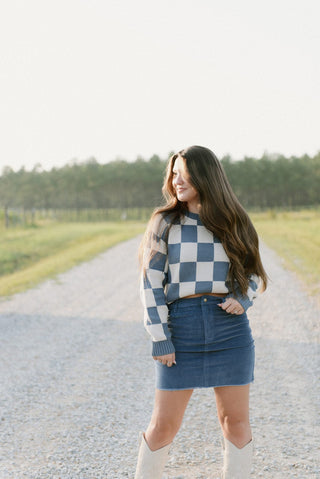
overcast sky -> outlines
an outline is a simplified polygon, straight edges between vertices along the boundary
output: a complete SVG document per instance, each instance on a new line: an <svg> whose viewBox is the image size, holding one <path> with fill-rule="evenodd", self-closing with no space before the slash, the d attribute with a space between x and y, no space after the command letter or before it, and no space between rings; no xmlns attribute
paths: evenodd
<svg viewBox="0 0 320 479"><path fill-rule="evenodd" d="M119 157L132 161L139 155L148 158L154 153L166 158L168 153L193 144L208 146L220 157L228 153L237 160L246 155L261 156L265 151L290 155L314 154L320 150L320 55L320 0L25 0L0 0L0 168L7 164L16 170L23 165L29 170L38 162L46 169L62 165L75 158L81 161L94 156L101 164Z"/></svg>

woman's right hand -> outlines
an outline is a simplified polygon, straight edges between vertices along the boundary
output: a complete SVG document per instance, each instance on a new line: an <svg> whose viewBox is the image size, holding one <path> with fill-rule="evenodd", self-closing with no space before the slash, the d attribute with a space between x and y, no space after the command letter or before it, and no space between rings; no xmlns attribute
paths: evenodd
<svg viewBox="0 0 320 479"><path fill-rule="evenodd" d="M154 356L153 359L158 361L162 364L167 366L170 367L174 364L176 364L175 357L175 353L173 353L169 354L160 356Z"/></svg>

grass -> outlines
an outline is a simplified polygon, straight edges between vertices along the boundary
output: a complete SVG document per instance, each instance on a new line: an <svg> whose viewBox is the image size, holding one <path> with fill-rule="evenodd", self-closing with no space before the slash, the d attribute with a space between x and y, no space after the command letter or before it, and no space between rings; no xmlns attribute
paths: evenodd
<svg viewBox="0 0 320 479"><path fill-rule="evenodd" d="M81 262L89 260L99 253L122 241L126 240L143 232L146 224L129 221L125 222L81 223L44 223L35 227L10 229L1 231L0 246L0 296L7 296L24 290L34 286L45 279L54 277Z"/></svg>
<svg viewBox="0 0 320 479"><path fill-rule="evenodd" d="M279 254L283 259L285 267L295 272L298 276L305 284L310 294L320 296L320 209L313 209L294 212L279 212L273 211L255 214L250 215L253 222L262 240Z"/></svg>
<svg viewBox="0 0 320 479"><path fill-rule="evenodd" d="M135 236L143 232L145 228L145 222L129 221L64 223L44 221L33 227L1 230L0 243L0 296L7 296L34 286L45 279L54 277L81 262L89 260L99 253L120 242ZM261 238L283 258L285 267L295 271L299 277L306 285L311 294L320 296L320 209L313 209L296 212L288 212L272 211L260 213L254 213L250 215Z"/></svg>

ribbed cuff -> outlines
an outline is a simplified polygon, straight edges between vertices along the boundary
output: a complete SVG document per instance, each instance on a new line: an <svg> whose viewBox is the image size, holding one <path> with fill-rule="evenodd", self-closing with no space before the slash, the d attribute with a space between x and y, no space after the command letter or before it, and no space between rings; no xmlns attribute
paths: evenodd
<svg viewBox="0 0 320 479"><path fill-rule="evenodd" d="M173 344L171 340L166 340L162 341L152 342L152 356L160 356L173 353L175 352L175 349Z"/></svg>
<svg viewBox="0 0 320 479"><path fill-rule="evenodd" d="M247 310L251 305L252 307L253 302L248 299L250 298L246 297L241 297L243 298L236 298L238 302L242 305L245 311L247 311Z"/></svg>
<svg viewBox="0 0 320 479"><path fill-rule="evenodd" d="M251 305L252 307L253 302L251 301L250 300L248 296L244 296L238 297L240 296L234 296L232 293L227 296L227 297L231 297L235 299L235 300L239 302L246 312Z"/></svg>

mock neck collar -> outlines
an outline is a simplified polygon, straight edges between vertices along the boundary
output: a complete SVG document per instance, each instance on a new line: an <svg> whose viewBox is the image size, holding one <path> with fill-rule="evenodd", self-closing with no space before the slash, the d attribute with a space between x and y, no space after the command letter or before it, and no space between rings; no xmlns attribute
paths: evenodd
<svg viewBox="0 0 320 479"><path fill-rule="evenodd" d="M191 218L192 219L198 220L200 217L200 215L199 214L188 211L187 212L186 210L185 215Z"/></svg>

